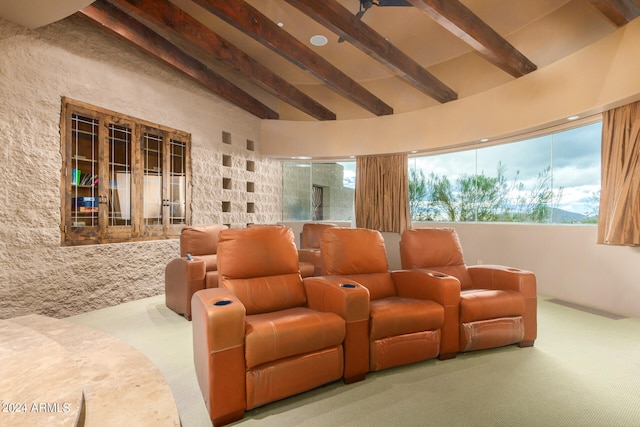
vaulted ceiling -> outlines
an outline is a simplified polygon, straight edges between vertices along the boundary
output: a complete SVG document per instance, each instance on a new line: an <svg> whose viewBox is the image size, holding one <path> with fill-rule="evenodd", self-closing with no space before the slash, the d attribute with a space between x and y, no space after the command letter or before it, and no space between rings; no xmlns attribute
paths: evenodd
<svg viewBox="0 0 640 427"><path fill-rule="evenodd" d="M436 106L495 87L535 71L597 40L640 15L640 0L275 0L97 0L76 14L110 32L124 38L143 51L194 79L207 89L260 118L296 120L337 120L389 115ZM311 38L327 41L323 46L312 45Z"/></svg>

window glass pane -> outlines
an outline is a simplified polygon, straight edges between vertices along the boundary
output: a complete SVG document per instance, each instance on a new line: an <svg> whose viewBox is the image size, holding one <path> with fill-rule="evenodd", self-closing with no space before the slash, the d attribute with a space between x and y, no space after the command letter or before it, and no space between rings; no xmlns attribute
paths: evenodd
<svg viewBox="0 0 640 427"><path fill-rule="evenodd" d="M410 188L412 184L412 177L422 184L417 186L424 189L410 197L410 206L413 219L425 221L468 221L471 214L460 201L461 192L459 188L460 181L469 174L475 173L476 167L476 153L473 149L465 151L415 158L415 166L409 166Z"/></svg>
<svg viewBox="0 0 640 427"><path fill-rule="evenodd" d="M355 162L330 162L324 163L302 162L283 162L283 221L351 221L354 215L353 208L355 185Z"/></svg>
<svg viewBox="0 0 640 427"><path fill-rule="evenodd" d="M601 122L511 143L471 150L414 158L410 159L409 168L410 180L409 184L411 216L414 221L484 221L552 223L596 223L600 189L600 158Z"/></svg>
<svg viewBox="0 0 640 427"><path fill-rule="evenodd" d="M170 173L169 194L170 224L186 224L186 143L172 139L170 141Z"/></svg>
<svg viewBox="0 0 640 427"><path fill-rule="evenodd" d="M350 162L337 162L337 164L342 166L343 170L343 184L342 182L343 187L348 188L355 190L356 178L356 164L355 160Z"/></svg>
<svg viewBox="0 0 640 427"><path fill-rule="evenodd" d="M144 165L143 213L143 216L145 225L162 225L162 206L163 206L162 193L163 136L145 132L143 138L142 150Z"/></svg>
<svg viewBox="0 0 640 427"><path fill-rule="evenodd" d="M602 123L599 122L585 126L558 133L553 136L553 183L555 191L561 194L553 222L564 223L597 223L601 182L601 141Z"/></svg>
<svg viewBox="0 0 640 427"><path fill-rule="evenodd" d="M551 136L545 136L512 143L477 149L478 164L475 177L476 221L551 222L551 208L554 203L551 185Z"/></svg>
<svg viewBox="0 0 640 427"><path fill-rule="evenodd" d="M98 144L99 120L75 114L72 114L71 123L72 130L71 141L72 145L71 150L72 159L71 182L71 228L82 227L98 226L98 159Z"/></svg>
<svg viewBox="0 0 640 427"><path fill-rule="evenodd" d="M109 124L109 181L108 185L109 197L109 223L111 226L122 225L131 225L131 139L132 135L131 130L127 127L113 124Z"/></svg>
<svg viewBox="0 0 640 427"><path fill-rule="evenodd" d="M311 178L311 162L283 162L283 221L309 221L311 218L311 193L312 189Z"/></svg>
<svg viewBox="0 0 640 427"><path fill-rule="evenodd" d="M345 186L345 163L340 163L333 162L329 163L312 163L312 183L313 187L312 202L312 221L335 220L350 220L353 216L353 206L355 187L355 173L348 173L349 177L346 183L353 183L354 188ZM351 162L354 168L355 168L355 162Z"/></svg>

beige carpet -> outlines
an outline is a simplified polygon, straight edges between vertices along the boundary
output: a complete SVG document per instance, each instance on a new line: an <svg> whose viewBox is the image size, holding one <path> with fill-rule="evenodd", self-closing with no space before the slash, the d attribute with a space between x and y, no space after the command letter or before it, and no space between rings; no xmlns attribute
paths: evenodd
<svg viewBox="0 0 640 427"><path fill-rule="evenodd" d="M513 346L458 355L456 359L444 361L433 360L368 375L365 381L349 385L339 382L247 412L245 418L233 425L250 426L582 426L640 426L640 320L588 310L547 297L540 297L538 309L538 338L533 348L521 349ZM211 426L193 371L190 323L165 307L163 295L71 317L68 320L110 333L130 343L148 356L165 375L173 391L183 427ZM150 406L155 402L139 402Z"/></svg>

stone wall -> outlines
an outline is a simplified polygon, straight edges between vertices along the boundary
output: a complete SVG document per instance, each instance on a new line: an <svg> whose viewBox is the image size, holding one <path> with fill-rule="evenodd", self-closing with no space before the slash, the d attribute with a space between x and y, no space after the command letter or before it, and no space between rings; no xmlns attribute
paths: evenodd
<svg viewBox="0 0 640 427"><path fill-rule="evenodd" d="M67 247L61 245L60 178L62 164L59 123L62 96L191 133L192 137L192 224L225 223L237 228L252 223L269 223L281 220L281 163L260 155L259 119L227 103L171 69L146 56L122 41L75 17L71 17L33 31L0 19L0 181L0 219L0 319L33 313L62 317L164 292L164 265L179 253L177 239L145 242ZM231 179L228 188L223 188L223 176ZM228 212L223 212L222 201L229 201ZM223 166L223 155L231 162Z"/></svg>

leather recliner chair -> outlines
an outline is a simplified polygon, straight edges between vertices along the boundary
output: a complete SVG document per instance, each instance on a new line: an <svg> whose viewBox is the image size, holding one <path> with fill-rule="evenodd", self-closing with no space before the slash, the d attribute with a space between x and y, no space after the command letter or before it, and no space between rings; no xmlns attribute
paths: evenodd
<svg viewBox="0 0 640 427"><path fill-rule="evenodd" d="M324 266L322 258L321 249L322 234L326 228L336 227L336 224L328 223L304 223L300 235L299 261L311 263L314 267L314 276L321 276L325 274Z"/></svg>
<svg viewBox="0 0 640 427"><path fill-rule="evenodd" d="M364 337L369 347L369 370L375 371L437 357L440 353L441 331L445 323L445 311L443 305L458 303L459 285L455 280L443 280L435 275L416 271L389 271L383 236L378 231L360 228L333 227L324 231L321 247L327 275L338 276L343 282L350 281L366 287L370 295L369 327ZM456 319L447 319L450 323Z"/></svg>
<svg viewBox="0 0 640 427"><path fill-rule="evenodd" d="M467 266L464 260L462 248L456 231L452 228L426 228L407 230L401 235L400 248L401 261L403 269L425 269L434 270L456 278L460 283L461 287L459 313L459 351L463 352L498 347L517 343L519 347L533 346L537 335L537 321L536 276L531 272L509 267L494 265Z"/></svg>
<svg viewBox="0 0 640 427"><path fill-rule="evenodd" d="M344 365L359 359L357 351L352 355L344 340L349 334L350 324L365 325L368 318L368 295L364 287L347 288L335 283L314 278L313 283L308 283L300 277L297 250L291 228L265 227L240 228L221 231L218 248L218 263L221 287L197 291L192 300L194 361L198 382L213 423L217 426L241 419L245 411L316 387L341 378L347 372L358 375Z"/></svg>
<svg viewBox="0 0 640 427"><path fill-rule="evenodd" d="M180 239L180 257L170 261L165 268L165 302L167 307L191 321L191 299L194 293L199 290L218 286L217 255L218 236L220 231L228 227L224 225L213 224L204 226L186 226L181 230ZM187 260L187 254L191 254L192 260Z"/></svg>

